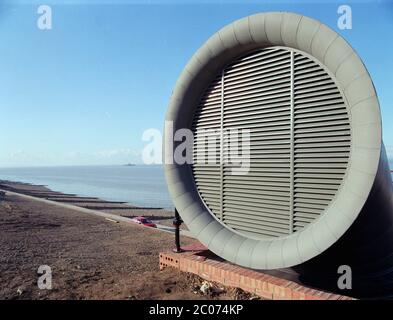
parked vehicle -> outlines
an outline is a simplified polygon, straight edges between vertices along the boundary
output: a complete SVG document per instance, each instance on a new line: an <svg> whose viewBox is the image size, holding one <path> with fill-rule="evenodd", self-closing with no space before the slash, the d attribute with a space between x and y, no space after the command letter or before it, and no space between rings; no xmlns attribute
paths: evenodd
<svg viewBox="0 0 393 320"><path fill-rule="evenodd" d="M150 220L145 217L141 216L139 216L132 219L135 223L140 224L145 226L150 227L156 228L157 227L155 223L154 223Z"/></svg>

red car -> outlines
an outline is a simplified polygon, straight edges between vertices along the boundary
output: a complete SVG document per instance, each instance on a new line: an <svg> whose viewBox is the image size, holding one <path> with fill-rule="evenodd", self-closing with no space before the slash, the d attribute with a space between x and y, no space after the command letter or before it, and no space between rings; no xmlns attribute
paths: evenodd
<svg viewBox="0 0 393 320"><path fill-rule="evenodd" d="M147 227L151 227L155 228L157 227L155 223L154 223L150 220L142 216L139 216L132 219L135 223L143 225Z"/></svg>

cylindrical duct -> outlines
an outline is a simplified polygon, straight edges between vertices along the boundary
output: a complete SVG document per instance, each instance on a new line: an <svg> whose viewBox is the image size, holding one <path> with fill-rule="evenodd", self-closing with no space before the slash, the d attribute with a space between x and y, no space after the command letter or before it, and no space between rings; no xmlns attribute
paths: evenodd
<svg viewBox="0 0 393 320"><path fill-rule="evenodd" d="M390 275L393 265L393 196L391 179L381 136L381 118L377 96L371 79L360 58L347 42L333 30L313 19L292 13L275 12L252 15L236 21L217 32L197 51L185 67L172 94L166 117L164 145L165 170L169 191L177 209L192 233L205 245L220 257L239 265L256 269L276 269L295 266L305 280L330 279L333 291L337 281L337 268L344 263L353 269L353 291L368 295L386 294L393 285ZM179 161L179 156L188 152L192 154L182 158L190 161ZM184 129L191 131L192 135L185 134Z"/></svg>

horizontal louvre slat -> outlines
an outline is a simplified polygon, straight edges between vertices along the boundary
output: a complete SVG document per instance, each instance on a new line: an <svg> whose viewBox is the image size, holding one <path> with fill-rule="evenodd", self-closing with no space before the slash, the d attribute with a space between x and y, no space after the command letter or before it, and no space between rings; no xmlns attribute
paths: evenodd
<svg viewBox="0 0 393 320"><path fill-rule="evenodd" d="M238 228L236 227L248 228L256 230L265 231L276 231L284 234L287 232L287 228L285 224L271 223L265 220L261 221L239 221L239 219L235 220L227 216L225 216L224 221L229 222L233 227Z"/></svg>
<svg viewBox="0 0 393 320"><path fill-rule="evenodd" d="M270 208L267 208L261 207L257 209L252 207L248 208L241 207L237 207L230 204L226 204L225 206L224 204L224 212L229 213L227 212L231 212L237 215L248 214L260 215L262 217L265 215L269 215L273 217L280 217L280 216L285 219L288 219L289 215L288 216L288 211L279 210Z"/></svg>
<svg viewBox="0 0 393 320"><path fill-rule="evenodd" d="M274 226L275 225L280 225L284 227L284 229L286 229L289 221L287 216L287 214L285 218L283 217L278 217L274 215L271 216L267 215L254 215L248 214L240 215L240 216L236 213L232 212L230 213L225 213L225 219L234 221L235 222L239 221L240 222L249 221L253 223L257 223L263 221L265 221L269 223Z"/></svg>
<svg viewBox="0 0 393 320"><path fill-rule="evenodd" d="M283 231L271 228L257 228L253 226L250 223L250 225L246 227L246 226L235 225L231 226L236 230L240 230L248 232L253 235L257 234L262 235L268 235L276 237L277 236L282 236L286 234L286 232L282 230Z"/></svg>
<svg viewBox="0 0 393 320"><path fill-rule="evenodd" d="M271 201L262 202L262 201L257 202L251 201L237 201L225 198L224 199L224 206L227 207L237 208L240 209L245 206L249 207L250 210L254 210L255 211L265 209L273 209L277 210L286 211L287 207L285 204L280 205Z"/></svg>

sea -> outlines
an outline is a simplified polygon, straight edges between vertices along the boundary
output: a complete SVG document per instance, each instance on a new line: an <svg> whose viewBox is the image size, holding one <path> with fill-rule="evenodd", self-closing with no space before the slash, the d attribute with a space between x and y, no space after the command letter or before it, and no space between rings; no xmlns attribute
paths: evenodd
<svg viewBox="0 0 393 320"><path fill-rule="evenodd" d="M119 165L115 166L69 166L47 167L15 168L0 168L0 180L6 180L44 185L52 190L67 193L73 193L82 196L98 197L105 200L119 201L123 201L137 206L155 208L174 209L173 205L168 192L164 175L163 167L160 165L138 165L128 166Z"/></svg>
<svg viewBox="0 0 393 320"><path fill-rule="evenodd" d="M166 184L164 174L163 167L159 165L143 165L125 166L120 165L116 166L81 166L47 167L15 168L0 168L0 180L6 180L30 183L34 184L45 185L52 190L67 193L73 193L82 196L98 197L105 200L119 201L123 201L137 206L155 208L161 208L173 210L174 207L169 195ZM390 167L393 171L393 161L390 161Z"/></svg>

